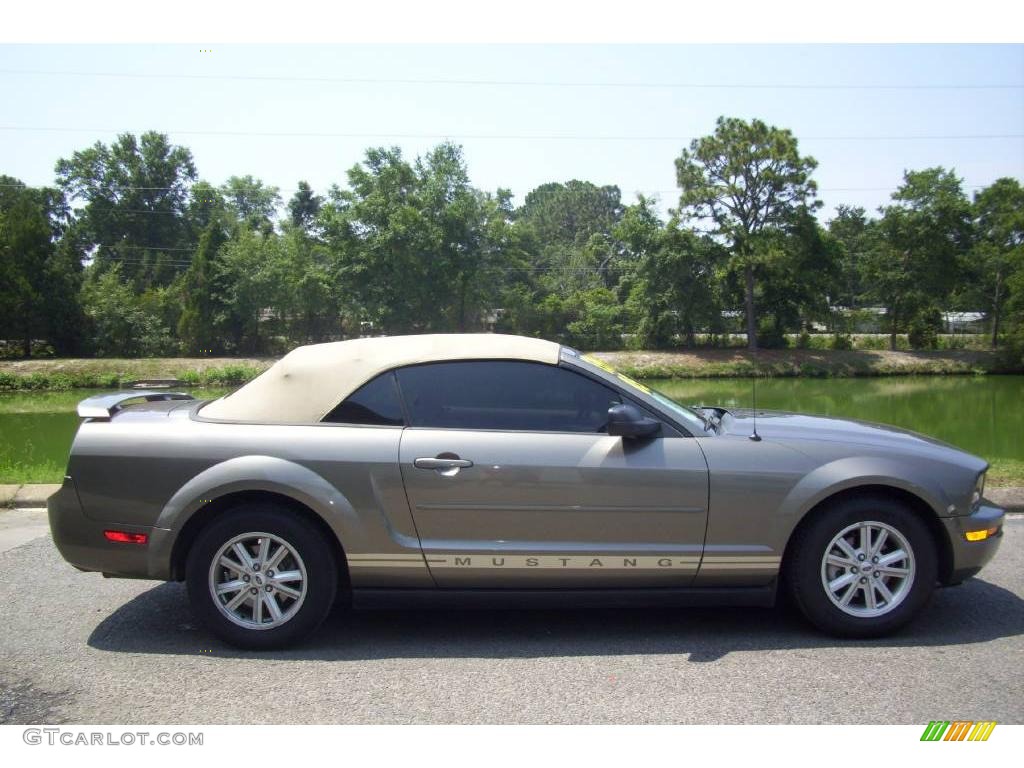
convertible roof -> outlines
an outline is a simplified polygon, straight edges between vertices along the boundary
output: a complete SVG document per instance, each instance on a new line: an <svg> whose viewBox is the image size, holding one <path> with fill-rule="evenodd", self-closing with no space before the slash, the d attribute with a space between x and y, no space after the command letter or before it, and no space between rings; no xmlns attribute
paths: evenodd
<svg viewBox="0 0 1024 768"><path fill-rule="evenodd" d="M502 334L437 334L353 339L347 341L301 346L289 353L262 374L234 392L202 407L202 416L207 418L272 423L301 423L318 422L340 402L363 384L382 372L401 366L435 361L475 359L516 359L555 364L559 361L560 345L546 340Z"/></svg>

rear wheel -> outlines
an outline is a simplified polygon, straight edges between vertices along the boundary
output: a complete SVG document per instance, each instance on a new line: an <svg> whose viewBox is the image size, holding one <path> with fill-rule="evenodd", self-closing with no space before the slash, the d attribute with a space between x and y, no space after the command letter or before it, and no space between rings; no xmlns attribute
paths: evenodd
<svg viewBox="0 0 1024 768"><path fill-rule="evenodd" d="M786 564L786 579L793 601L807 619L824 631L841 637L872 637L887 634L906 624L926 603L934 588L938 568L935 544L924 522L905 506L891 499L865 496L846 499L818 513L798 532Z"/></svg>
<svg viewBox="0 0 1024 768"><path fill-rule="evenodd" d="M327 616L335 599L338 579L336 563L331 548L314 525L283 505L267 502L249 505L225 513L200 533L189 554L186 566L186 581L193 610L211 632L232 645L252 649L278 648L299 641L317 628Z"/></svg>

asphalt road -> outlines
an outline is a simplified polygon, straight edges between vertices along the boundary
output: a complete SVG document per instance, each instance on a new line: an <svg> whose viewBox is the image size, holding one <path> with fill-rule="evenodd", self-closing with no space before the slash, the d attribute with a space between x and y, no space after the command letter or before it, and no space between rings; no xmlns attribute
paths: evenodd
<svg viewBox="0 0 1024 768"><path fill-rule="evenodd" d="M1001 551L979 579L938 592L920 619L897 637L871 642L839 641L821 636L785 610L739 609L592 611L338 613L308 644L289 652L251 653L225 647L193 624L183 585L117 580L77 572L60 559L47 534L0 553L0 723L198 724L202 723L926 723L937 718L1024 723L1024 517L1010 518Z"/></svg>

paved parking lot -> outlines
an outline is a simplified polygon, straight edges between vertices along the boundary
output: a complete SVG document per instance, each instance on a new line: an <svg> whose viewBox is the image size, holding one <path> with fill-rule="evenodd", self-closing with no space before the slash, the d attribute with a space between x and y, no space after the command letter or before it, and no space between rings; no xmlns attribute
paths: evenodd
<svg viewBox="0 0 1024 768"><path fill-rule="evenodd" d="M1024 517L1010 518L1001 552L979 579L937 593L923 617L899 636L875 642L842 642L816 634L788 611L759 609L588 611L338 613L308 644L289 652L251 653L225 647L193 624L183 585L108 579L75 571L60 559L47 534L0 553L0 722L135 723L736 723L925 723L936 718L1024 723Z"/></svg>

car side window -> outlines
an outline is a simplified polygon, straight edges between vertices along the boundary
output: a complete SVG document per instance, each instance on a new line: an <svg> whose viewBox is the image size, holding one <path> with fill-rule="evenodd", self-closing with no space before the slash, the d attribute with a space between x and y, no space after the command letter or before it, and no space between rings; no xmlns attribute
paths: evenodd
<svg viewBox="0 0 1024 768"><path fill-rule="evenodd" d="M399 387L406 404L412 426L439 428L575 432L596 433L607 431L608 409L621 401L617 392L578 373L552 365L518 361L459 361L408 366L397 371Z"/></svg>
<svg viewBox="0 0 1024 768"><path fill-rule="evenodd" d="M376 377L358 389L342 402L323 418L323 422L363 425L378 425L399 426L404 425L404 419L395 381L394 373L389 371Z"/></svg>

